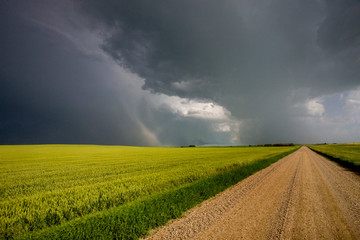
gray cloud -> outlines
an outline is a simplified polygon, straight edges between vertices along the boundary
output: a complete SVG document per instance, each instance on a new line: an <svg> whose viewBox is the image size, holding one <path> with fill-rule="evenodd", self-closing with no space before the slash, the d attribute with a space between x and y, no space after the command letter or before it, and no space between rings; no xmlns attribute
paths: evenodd
<svg viewBox="0 0 360 240"><path fill-rule="evenodd" d="M0 8L1 51L0 58L0 143L96 143L142 145L225 144L250 144L293 141L297 142L322 141L321 134L328 140L354 141L358 132L357 121L335 128L342 120L332 115L346 103L336 100L336 109L326 98L334 99L340 94L360 87L360 18L360 2L355 0L308 0L291 2L283 0L274 1L228 0L219 2L214 0L184 1L108 0L81 0L53 1L37 0L30 3L26 1L3 2ZM212 105L226 108L232 115L220 111L215 119L208 110L199 108ZM355 111L356 107L346 107Z"/></svg>
<svg viewBox="0 0 360 240"><path fill-rule="evenodd" d="M164 1L154 4L147 1L91 1L87 1L82 5L86 11L112 28L113 34L104 40L103 48L122 64L146 79L145 87L168 94L197 96L201 95L214 97L207 90L221 89L230 90L234 84L240 86L234 89L246 92L254 89L257 84L279 85L290 82L296 87L307 87L315 81L320 86L325 83L338 89L338 78L329 78L327 65L332 65L339 76L347 71L343 69L345 59L353 63L349 68L356 72L358 65L354 66L353 56L358 54L358 23L358 13L359 3L355 1L344 1L336 4L336 12L331 7L335 4L318 1L304 1L293 3L282 1L255 3L251 1L224 1L220 4L216 1ZM202 89L196 88L185 93L176 88L170 83L196 80L203 83ZM345 89L351 87L358 83L357 76L347 76L342 81ZM340 59L330 53L336 48L345 55Z"/></svg>
<svg viewBox="0 0 360 240"><path fill-rule="evenodd" d="M28 11L33 7L37 10L35 17L41 18L38 12L47 14L60 9L33 2L18 6L14 3L4 6L0 15L1 46L0 71L0 144L66 143L115 144L144 145L157 144L145 136L134 114L127 109L134 102L125 90L120 96L117 89L125 87L119 79L124 78L107 63L99 57L93 56L89 57L88 53L79 48L50 22L54 19L44 22L37 22L29 19L35 10ZM22 15L23 8L28 15Z"/></svg>
<svg viewBox="0 0 360 240"><path fill-rule="evenodd" d="M145 79L144 88L157 92L185 97L211 99L221 104L230 110L234 116L243 121L258 120L263 132L244 141L264 141L289 140L302 131L293 127L297 123L292 116L293 106L300 102L305 102L309 99L341 92L353 89L360 85L359 39L359 2L354 0L338 1L260 1L242 0L238 1L160 1L155 4L145 0L129 1L80 1L81 10L97 22L101 22L111 29L111 34L105 38L102 47L110 55L120 64ZM191 87L187 89L176 87L184 83ZM253 131L253 122L244 131Z"/></svg>

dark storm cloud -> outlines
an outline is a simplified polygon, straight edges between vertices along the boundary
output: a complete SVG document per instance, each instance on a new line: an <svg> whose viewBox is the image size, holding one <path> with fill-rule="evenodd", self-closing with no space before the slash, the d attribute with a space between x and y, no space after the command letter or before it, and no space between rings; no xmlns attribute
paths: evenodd
<svg viewBox="0 0 360 240"><path fill-rule="evenodd" d="M149 144L180 145L187 144L228 143L232 142L245 144L294 141L303 142L317 140L317 129L314 116L323 117L324 105L315 101L321 97L354 89L360 85L360 2L353 0L310 0L296 1L274 0L270 1L232 0L219 1L211 0L184 1L110 0L69 0L59 1L37 0L31 1L20 0L0 2L0 143L88 143L145 145ZM340 128L329 135L329 140L347 132L357 135L351 129ZM212 117L214 113L200 107L216 105L218 117ZM219 104L232 112L232 116L220 110ZM329 128L324 128L321 133L326 133ZM144 78L143 90L139 89ZM167 96L179 96L183 98L171 98Z"/></svg>
<svg viewBox="0 0 360 240"><path fill-rule="evenodd" d="M0 22L0 47L0 144L66 143L117 144L144 145L153 144L142 133L137 121L126 109L128 96L125 92L120 97L116 89L120 86L113 80L118 78L111 68L106 66L99 61L76 48L66 35L47 25L53 18L43 24L29 18L35 13L36 17L41 18L40 13L49 14L58 10L45 2L35 1L31 3L11 2L1 5Z"/></svg>
<svg viewBox="0 0 360 240"><path fill-rule="evenodd" d="M331 1L327 1L328 11L323 22L319 26L317 38L317 42L330 66L324 69L329 72L324 73L325 77L332 79L338 83L335 87L343 87L351 86L354 84L358 85L360 82L360 63L359 59L360 53L360 5L359 1L353 1L349 0L345 1Z"/></svg>
<svg viewBox="0 0 360 240"><path fill-rule="evenodd" d="M257 128L261 128L263 132L246 141L287 141L303 131L296 127L292 117L294 105L309 99L352 89L360 85L360 43L359 1L354 0L304 1L255 1L247 0L231 1L161 1L153 2L144 0L128 1L97 1L79 1L80 9L96 22L101 22L111 29L111 34L105 38L102 48L122 65L146 79L144 88L156 92L187 97L212 99L228 108L240 120L258 120ZM254 123L251 123L245 131L252 132ZM180 88L181 84L187 84L188 89Z"/></svg>
<svg viewBox="0 0 360 240"><path fill-rule="evenodd" d="M354 49L359 48L360 37L359 35L360 29L360 25L357 23L360 23L360 5L358 1L344 1L334 2L328 1L329 10L328 8L328 14L325 19L320 26L318 33L318 42L320 46L330 54L335 54L339 52L346 51L350 49Z"/></svg>
<svg viewBox="0 0 360 240"><path fill-rule="evenodd" d="M105 40L103 48L118 61L146 79L145 87L171 94L185 94L171 83L184 81L203 80L212 88L222 84L227 90L234 83L247 90L257 83L282 83L291 81L292 74L296 75L293 81L295 86L306 86L313 81L337 87L338 79L328 79L326 64L335 65L336 71L340 70L340 74L346 72L344 60L351 62L353 56L358 55L359 35L359 1L299 1L295 2L281 1L266 1L254 3L250 1L216 1L162 1L155 4L148 1L109 1L86 1L81 5L89 14L101 20L113 29L113 34ZM341 81L347 88L357 82L358 73L354 64L350 67L355 76L348 76ZM341 59L331 55L333 51L344 53ZM198 90L194 93L207 95L207 91Z"/></svg>

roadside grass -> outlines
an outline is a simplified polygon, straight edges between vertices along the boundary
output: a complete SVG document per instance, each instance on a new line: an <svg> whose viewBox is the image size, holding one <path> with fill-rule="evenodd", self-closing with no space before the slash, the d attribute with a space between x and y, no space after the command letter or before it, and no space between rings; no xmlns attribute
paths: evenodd
<svg viewBox="0 0 360 240"><path fill-rule="evenodd" d="M313 145L309 145L308 147L314 151L341 165L354 171L358 173L360 173L360 144L356 143L352 143L354 144L335 144Z"/></svg>
<svg viewBox="0 0 360 240"><path fill-rule="evenodd" d="M259 160L248 163L203 179L198 180L175 189L170 190L129 203L122 206L103 211L70 221L62 225L52 227L36 232L17 237L16 239L137 239L147 235L150 230L165 224L169 220L180 217L187 210L222 191L258 171L265 168L273 163L298 149L296 148L291 150L268 158L263 160Z"/></svg>

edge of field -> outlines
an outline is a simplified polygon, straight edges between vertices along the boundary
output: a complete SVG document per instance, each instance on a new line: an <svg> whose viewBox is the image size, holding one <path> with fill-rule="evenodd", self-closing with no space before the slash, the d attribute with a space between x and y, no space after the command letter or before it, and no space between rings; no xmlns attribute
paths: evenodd
<svg viewBox="0 0 360 240"><path fill-rule="evenodd" d="M171 190L123 205L119 207L100 212L80 218L78 218L61 225L47 228L36 232L14 237L16 239L136 239L146 236L150 230L166 224L169 220L183 216L184 212L192 208L198 204L212 197L251 175L258 171L263 169L282 158L298 150L300 145L292 150L271 157L234 168L228 171L224 172L187 184L176 189Z"/></svg>
<svg viewBox="0 0 360 240"><path fill-rule="evenodd" d="M341 166L346 168L350 170L359 174L360 174L360 165L358 165L353 162L347 160L343 158L336 156L333 155L327 152L316 149L314 149L311 145L307 145L311 150L334 162L335 162Z"/></svg>

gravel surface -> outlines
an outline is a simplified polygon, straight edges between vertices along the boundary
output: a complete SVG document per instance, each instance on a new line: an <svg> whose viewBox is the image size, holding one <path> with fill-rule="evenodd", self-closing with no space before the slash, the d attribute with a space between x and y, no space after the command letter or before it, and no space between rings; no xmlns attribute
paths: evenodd
<svg viewBox="0 0 360 240"><path fill-rule="evenodd" d="M187 212L182 218L169 222L166 226L153 230L147 240L154 239L297 239L360 239L360 176L343 168L313 152L305 146L297 151L273 164L269 167L253 175L234 186Z"/></svg>

